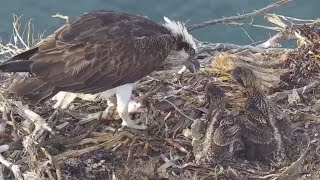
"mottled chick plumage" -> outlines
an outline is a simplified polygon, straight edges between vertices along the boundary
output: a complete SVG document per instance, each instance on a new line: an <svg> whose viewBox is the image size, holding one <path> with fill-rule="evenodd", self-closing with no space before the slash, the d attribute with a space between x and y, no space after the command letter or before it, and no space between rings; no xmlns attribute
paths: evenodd
<svg viewBox="0 0 320 180"><path fill-rule="evenodd" d="M285 150L284 141L287 137L287 135L290 130L290 126L289 122L284 118L286 117L276 104L268 99L268 98L262 90L260 83L258 79L254 73L250 70L246 68L240 67L236 67L232 72L232 76L240 85L244 87L247 97L245 104L245 109L246 115L240 117L241 130L241 134L244 138L244 142L248 158L261 158L270 161L270 159L274 159L278 161L282 161L285 156Z"/></svg>
<svg viewBox="0 0 320 180"><path fill-rule="evenodd" d="M236 151L241 148L241 142L239 138L240 127L234 121L232 117L225 116L225 110L226 98L223 90L212 82L208 82L206 89L206 98L209 104L209 107L211 110L206 120L199 119L195 121L191 127L191 129L193 136L193 150L195 157L197 163L202 163L206 162L217 163L223 160L230 159Z"/></svg>

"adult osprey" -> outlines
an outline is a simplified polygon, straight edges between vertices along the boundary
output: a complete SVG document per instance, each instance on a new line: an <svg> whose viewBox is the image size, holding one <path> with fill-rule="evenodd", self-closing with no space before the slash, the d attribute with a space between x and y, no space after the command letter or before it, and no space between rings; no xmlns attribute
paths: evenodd
<svg viewBox="0 0 320 180"><path fill-rule="evenodd" d="M172 51L178 51L182 53L185 59L193 59L198 51L192 36L187 31L184 25L180 22L174 22L165 17L166 24L160 25L144 17L121 12L109 11L101 10L85 14L76 19L71 22L64 25L32 48L11 58L0 66L0 71L7 72L30 72L30 76L14 84L9 88L8 92L23 101L30 104L42 103L52 97L60 91L92 94L102 92L106 98L116 94L117 100L117 110L123 121L122 125L132 128L141 129L145 129L146 125L136 125L130 118L128 114L128 104L133 88L133 83L146 76L158 68Z"/></svg>

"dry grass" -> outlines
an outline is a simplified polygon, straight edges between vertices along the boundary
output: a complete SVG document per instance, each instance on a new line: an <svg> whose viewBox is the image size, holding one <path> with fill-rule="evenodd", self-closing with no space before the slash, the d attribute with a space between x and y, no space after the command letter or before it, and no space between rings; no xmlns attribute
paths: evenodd
<svg viewBox="0 0 320 180"><path fill-rule="evenodd" d="M22 16L13 15L12 31L12 35L8 43L4 44L2 41L0 44L0 57L3 56L7 58L13 57L12 56L22 52L37 44L43 37L43 33L36 33L36 32L32 23L32 20L30 20L25 24L23 25L20 20Z"/></svg>

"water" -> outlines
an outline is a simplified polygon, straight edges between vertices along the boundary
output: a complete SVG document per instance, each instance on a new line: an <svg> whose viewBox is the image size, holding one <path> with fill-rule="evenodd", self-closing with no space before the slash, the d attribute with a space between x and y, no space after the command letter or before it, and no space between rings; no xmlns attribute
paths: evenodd
<svg viewBox="0 0 320 180"><path fill-rule="evenodd" d="M38 32L42 32L46 30L45 35L51 33L64 22L59 19L50 16L59 13L70 16L79 16L85 12L89 12L95 10L106 9L124 11L144 15L157 22L163 22L163 16L167 16L171 19L185 21L189 19L189 24L199 23L207 20L235 15L261 8L270 3L275 2L275 0L182 0L164 0L160 1L142 0L67 0L0 0L0 36L4 42L8 41L12 30L12 13L19 15L24 15L22 20L26 21L32 19L35 26ZM200 40L216 42L226 42L240 44L249 44L253 41L259 41L264 40L271 36L274 32L259 28L248 26L241 27L233 25L217 25L192 32L193 35ZM320 0L296 0L277 9L270 11L280 14L299 18L314 19L320 17L320 13L319 9L320 5ZM252 20L256 24L266 23L261 16ZM244 30L248 33L251 39L247 35ZM249 23L251 20L244 21Z"/></svg>

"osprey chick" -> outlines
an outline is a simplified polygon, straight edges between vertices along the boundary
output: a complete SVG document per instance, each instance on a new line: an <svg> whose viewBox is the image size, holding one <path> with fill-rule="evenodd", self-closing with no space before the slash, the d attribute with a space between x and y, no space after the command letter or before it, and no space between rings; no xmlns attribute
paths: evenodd
<svg viewBox="0 0 320 180"><path fill-rule="evenodd" d="M101 10L85 14L74 20L64 25L32 48L11 58L0 66L0 71L7 72L29 72L30 76L12 85L8 90L9 93L29 104L35 104L43 102L51 98L60 91L94 94L101 92L107 98L115 94L117 98L117 110L123 121L122 125L132 128L141 129L146 129L145 125L136 125L130 118L128 112L128 105L133 88L133 84L137 81L146 76L161 66L163 62L172 51L177 51L184 55L185 60L190 60L194 59L198 51L192 36L187 31L185 26L180 22L174 22L165 17L166 24L160 25L144 17L121 12L109 11Z"/></svg>

